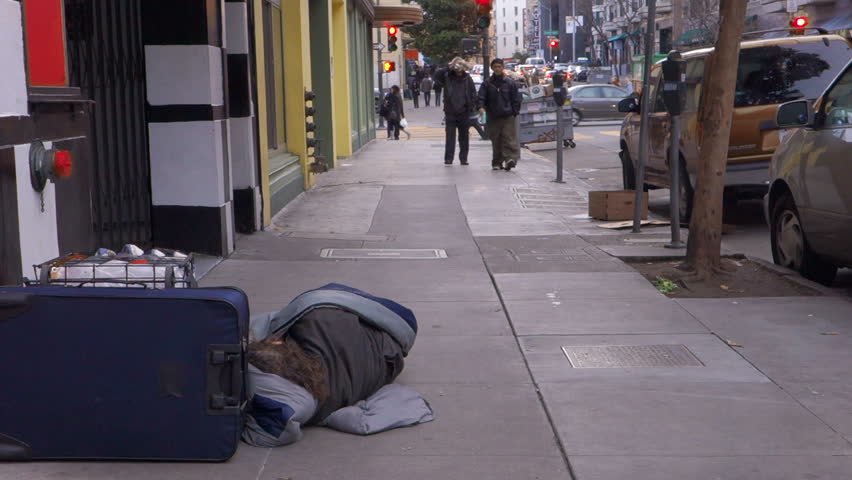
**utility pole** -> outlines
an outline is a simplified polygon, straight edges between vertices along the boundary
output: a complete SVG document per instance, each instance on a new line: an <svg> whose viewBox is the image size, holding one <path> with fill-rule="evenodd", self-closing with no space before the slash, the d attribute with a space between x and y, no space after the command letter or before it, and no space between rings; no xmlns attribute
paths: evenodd
<svg viewBox="0 0 852 480"><path fill-rule="evenodd" d="M576 10L575 6L576 0L572 0L572 21L573 25L572 34L572 43L571 41L572 49L572 63L576 63L576 35L577 25L576 14Z"/></svg>
<svg viewBox="0 0 852 480"><path fill-rule="evenodd" d="M379 100L381 103L384 99L383 84L383 69L382 54L382 50L376 49L378 60L377 64L378 66L378 79L377 84L379 91ZM378 126L382 129L385 125L384 122L384 118L379 114L379 122ZM377 39L381 40L381 28L376 28Z"/></svg>
<svg viewBox="0 0 852 480"><path fill-rule="evenodd" d="M683 0L672 0L672 47L673 49L676 43L683 33Z"/></svg>
<svg viewBox="0 0 852 480"><path fill-rule="evenodd" d="M638 167L636 171L633 227L632 231L638 234L641 230L641 219L643 210L644 190L644 169L648 161L649 127L649 112L654 103L654 99L649 98L649 89L651 72L655 30L656 0L648 0L648 16L646 30L643 75L643 85L640 108L640 133Z"/></svg>

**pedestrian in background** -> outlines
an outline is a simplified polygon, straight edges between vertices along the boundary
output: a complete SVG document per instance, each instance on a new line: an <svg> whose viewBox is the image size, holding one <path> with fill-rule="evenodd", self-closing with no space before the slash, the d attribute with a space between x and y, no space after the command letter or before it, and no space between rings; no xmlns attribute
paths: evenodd
<svg viewBox="0 0 852 480"><path fill-rule="evenodd" d="M434 73L433 76L433 89L435 93L435 107L441 107L442 93L443 85L438 81L434 81Z"/></svg>
<svg viewBox="0 0 852 480"><path fill-rule="evenodd" d="M520 111L522 99L517 83L504 73L504 62L500 59L494 59L491 63L492 75L482 83L478 96L480 113L487 113L487 132L492 144L492 169L497 170L501 169L510 170L515 167L520 157L520 147L517 134L516 118Z"/></svg>
<svg viewBox="0 0 852 480"><path fill-rule="evenodd" d="M421 90L423 94L424 98L425 106L430 107L431 93L433 87L433 83L432 79L428 76L423 78L421 85ZM437 106L437 99L436 104Z"/></svg>
<svg viewBox="0 0 852 480"><path fill-rule="evenodd" d="M411 83L411 94L414 106L414 108L419 108L420 85L420 81L415 77Z"/></svg>
<svg viewBox="0 0 852 480"><path fill-rule="evenodd" d="M405 118L403 106L403 100L401 96L399 86L395 85L391 87L391 91L386 95L379 113L385 116L387 123L388 141L392 138L399 141L400 125L400 121Z"/></svg>
<svg viewBox="0 0 852 480"><path fill-rule="evenodd" d="M456 136L458 136L459 152L459 158L461 165L468 165L468 161L470 117L477 107L476 89L472 77L467 73L468 65L461 57L457 57L452 60L449 67L438 70L434 80L443 86L443 93L445 120L445 150L444 161L445 165L452 165L455 153Z"/></svg>

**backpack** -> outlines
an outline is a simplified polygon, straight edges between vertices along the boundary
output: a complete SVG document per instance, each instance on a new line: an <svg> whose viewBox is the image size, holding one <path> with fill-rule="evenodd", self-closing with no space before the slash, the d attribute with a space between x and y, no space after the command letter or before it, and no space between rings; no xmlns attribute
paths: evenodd
<svg viewBox="0 0 852 480"><path fill-rule="evenodd" d="M380 116L387 117L390 112L390 107L391 109L389 97L388 99L387 96L382 102L379 109L379 114Z"/></svg>

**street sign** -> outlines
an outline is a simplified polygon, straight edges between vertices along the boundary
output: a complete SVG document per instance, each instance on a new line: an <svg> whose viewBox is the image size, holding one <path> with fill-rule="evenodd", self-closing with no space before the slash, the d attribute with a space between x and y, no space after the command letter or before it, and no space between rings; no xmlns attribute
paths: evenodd
<svg viewBox="0 0 852 480"><path fill-rule="evenodd" d="M380 42L376 42L372 44L372 49L375 50L380 51L384 50L385 46L385 45Z"/></svg>
<svg viewBox="0 0 852 480"><path fill-rule="evenodd" d="M559 31L557 30L548 30L543 33L547 36L555 36L559 35Z"/></svg>

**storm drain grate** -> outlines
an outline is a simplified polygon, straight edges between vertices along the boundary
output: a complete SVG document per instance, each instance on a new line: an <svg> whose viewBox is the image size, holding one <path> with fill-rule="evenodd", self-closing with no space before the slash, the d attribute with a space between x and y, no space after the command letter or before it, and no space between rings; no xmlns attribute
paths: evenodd
<svg viewBox="0 0 852 480"><path fill-rule="evenodd" d="M349 259L420 259L424 260L431 259L443 259L447 258L447 254L445 250L441 249L322 249L320 255L324 258Z"/></svg>
<svg viewBox="0 0 852 480"><path fill-rule="evenodd" d="M606 345L604 346L563 346L562 348L573 368L611 368L654 367L700 367L704 365L685 345Z"/></svg>

